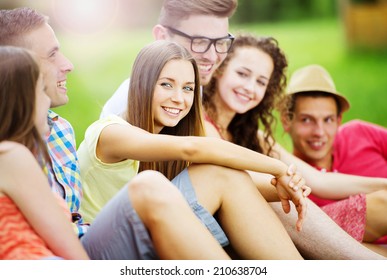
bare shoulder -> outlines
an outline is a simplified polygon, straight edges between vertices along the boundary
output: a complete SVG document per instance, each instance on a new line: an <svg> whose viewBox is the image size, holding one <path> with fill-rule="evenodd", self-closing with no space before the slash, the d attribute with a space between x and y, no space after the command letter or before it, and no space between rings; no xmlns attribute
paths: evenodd
<svg viewBox="0 0 387 280"><path fill-rule="evenodd" d="M5 156L6 156L10 153L15 153L19 152L22 153L29 152L29 150L23 145L19 143L12 141L4 141L0 142L0 157Z"/></svg>
<svg viewBox="0 0 387 280"><path fill-rule="evenodd" d="M21 144L15 142L9 141L2 141L0 144L0 191L4 191L6 192L12 187L17 184L18 181L28 178L38 170L39 170L39 166L35 158L28 148Z"/></svg>
<svg viewBox="0 0 387 280"><path fill-rule="evenodd" d="M212 137L221 138L220 134L219 133L212 123L206 120L204 122L205 133L207 137Z"/></svg>
<svg viewBox="0 0 387 280"><path fill-rule="evenodd" d="M16 142L10 141L2 141L0 144L0 164L2 171L9 170L7 169L12 168L16 165L23 164L27 165L34 161L36 161L30 150L22 144Z"/></svg>

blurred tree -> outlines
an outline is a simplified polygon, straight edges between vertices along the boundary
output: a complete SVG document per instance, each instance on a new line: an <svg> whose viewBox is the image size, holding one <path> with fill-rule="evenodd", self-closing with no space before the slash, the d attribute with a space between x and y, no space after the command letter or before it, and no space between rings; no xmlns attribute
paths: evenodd
<svg viewBox="0 0 387 280"><path fill-rule="evenodd" d="M383 51L387 50L387 0L340 0L343 22L344 20L347 43L350 48L371 49L379 49Z"/></svg>
<svg viewBox="0 0 387 280"><path fill-rule="evenodd" d="M350 0L351 3L363 3L361 4L368 3L375 3L379 1L377 0Z"/></svg>
<svg viewBox="0 0 387 280"><path fill-rule="evenodd" d="M260 1L252 0L239 0L238 9L232 20L237 23L265 22L272 21L297 20L311 18L318 16L319 17L331 17L337 15L337 0L258 0Z"/></svg>
<svg viewBox="0 0 387 280"><path fill-rule="evenodd" d="M13 9L21 6L24 2L23 0L1 0L0 3L0 9Z"/></svg>

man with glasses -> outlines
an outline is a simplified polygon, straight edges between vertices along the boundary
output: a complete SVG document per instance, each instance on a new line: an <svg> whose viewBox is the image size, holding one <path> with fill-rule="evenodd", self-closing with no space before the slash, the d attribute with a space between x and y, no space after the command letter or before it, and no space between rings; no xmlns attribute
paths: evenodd
<svg viewBox="0 0 387 280"><path fill-rule="evenodd" d="M204 36L191 36L174 28L167 26L163 26L166 28L171 32L182 37L188 38L191 42L190 50L194 53L204 53L208 51L212 44L215 48L216 53L228 53L234 39L235 39L233 35L229 34L225 37L212 39Z"/></svg>
<svg viewBox="0 0 387 280"><path fill-rule="evenodd" d="M237 0L186 1L165 0L160 15L158 24L154 26L152 31L153 37L157 40L165 40L174 41L180 44L190 51L198 65L201 83L202 85L206 85L210 80L214 72L225 58L232 44L234 37L228 33L229 25L229 19L233 14L237 5ZM129 85L129 79L124 81L111 98L107 102L102 110L101 117L104 117L110 114L121 115L126 109L126 103Z"/></svg>
<svg viewBox="0 0 387 280"><path fill-rule="evenodd" d="M158 23L153 27L152 34L156 40L168 40L177 42L187 48L196 60L199 70L201 85L206 85L210 80L214 72L226 57L234 38L229 32L229 19L233 14L237 5L237 0L165 0L162 7ZM293 211L289 214L284 214L280 203L270 203L272 207L280 218L298 249L304 257L315 259L374 259L378 257L351 237L339 227L323 212L314 203L309 203L308 212L308 218L304 224L302 232L297 232L294 226L297 216L297 212ZM111 98L107 101L101 113L101 118L111 114L120 115L126 111L129 85L129 79L127 79L120 86Z"/></svg>

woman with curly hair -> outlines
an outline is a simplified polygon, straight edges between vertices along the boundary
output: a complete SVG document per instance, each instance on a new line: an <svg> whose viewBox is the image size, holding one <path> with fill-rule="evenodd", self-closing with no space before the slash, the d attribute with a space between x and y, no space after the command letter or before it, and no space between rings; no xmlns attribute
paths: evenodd
<svg viewBox="0 0 387 280"><path fill-rule="evenodd" d="M272 127L276 120L273 114L275 102L286 86L286 77L285 70L287 66L287 60L274 38L268 37L259 38L248 35L240 35L236 39L227 57L215 74L209 85L204 88L203 102L206 110L206 120L212 125L207 127L208 131L215 128L221 138L262 153L271 154L273 134ZM263 128L263 142L267 149L263 148L256 136L261 124Z"/></svg>
<svg viewBox="0 0 387 280"><path fill-rule="evenodd" d="M386 180L382 178L372 178L356 176L351 176L335 173L323 173L319 172L281 147L275 140L273 134L273 127L276 121L272 111L276 108L282 108L285 104L284 99L285 95L287 59L275 39L268 37L256 37L252 35L239 35L235 40L227 57L215 73L212 80L203 90L203 100L206 113L206 136L218 137L250 149L279 159L288 164L294 163L305 179L308 186L324 197L334 199L342 199L360 192L370 192L385 188ZM271 178L259 173L248 171L262 194L269 202L275 201L275 190L270 183ZM316 206L310 200L308 209L315 211Z"/></svg>
<svg viewBox="0 0 387 280"><path fill-rule="evenodd" d="M275 157L279 154L273 149L275 142L273 135L273 126L276 121L273 111L286 85L286 76L285 72L288 64L285 55L274 38L268 37L257 37L253 35L244 34L237 36L225 60L217 70L209 84L203 90L203 102L205 110L205 124L207 136L218 137L258 152ZM272 202L278 199L269 178L265 175L254 172L249 172L261 192L268 201Z"/></svg>

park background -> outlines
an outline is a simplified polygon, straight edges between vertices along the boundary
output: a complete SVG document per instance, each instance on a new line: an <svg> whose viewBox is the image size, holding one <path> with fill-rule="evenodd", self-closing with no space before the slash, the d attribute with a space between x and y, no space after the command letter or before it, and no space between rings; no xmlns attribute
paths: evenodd
<svg viewBox="0 0 387 280"><path fill-rule="evenodd" d="M351 110L344 115L344 122L353 119L362 119L387 127L387 0L240 0L237 11L230 21L230 33L247 32L258 35L275 37L286 54L289 62L288 77L296 68L309 64L321 64L332 74L338 91L348 97L351 103ZM156 21L163 0L0 0L0 8L31 7L49 16L52 25L61 44L61 50L73 63L76 69L69 74L67 83L70 100L68 105L54 110L70 121L74 127L78 146L84 137L84 133L88 126L99 117L103 105L119 86L122 81L130 76L132 64L136 55L145 44L152 42L151 30ZM289 149L291 143L278 122L276 130L276 140ZM363 8L371 14L369 19L365 14L359 9ZM357 14L361 15L359 19L351 18Z"/></svg>

